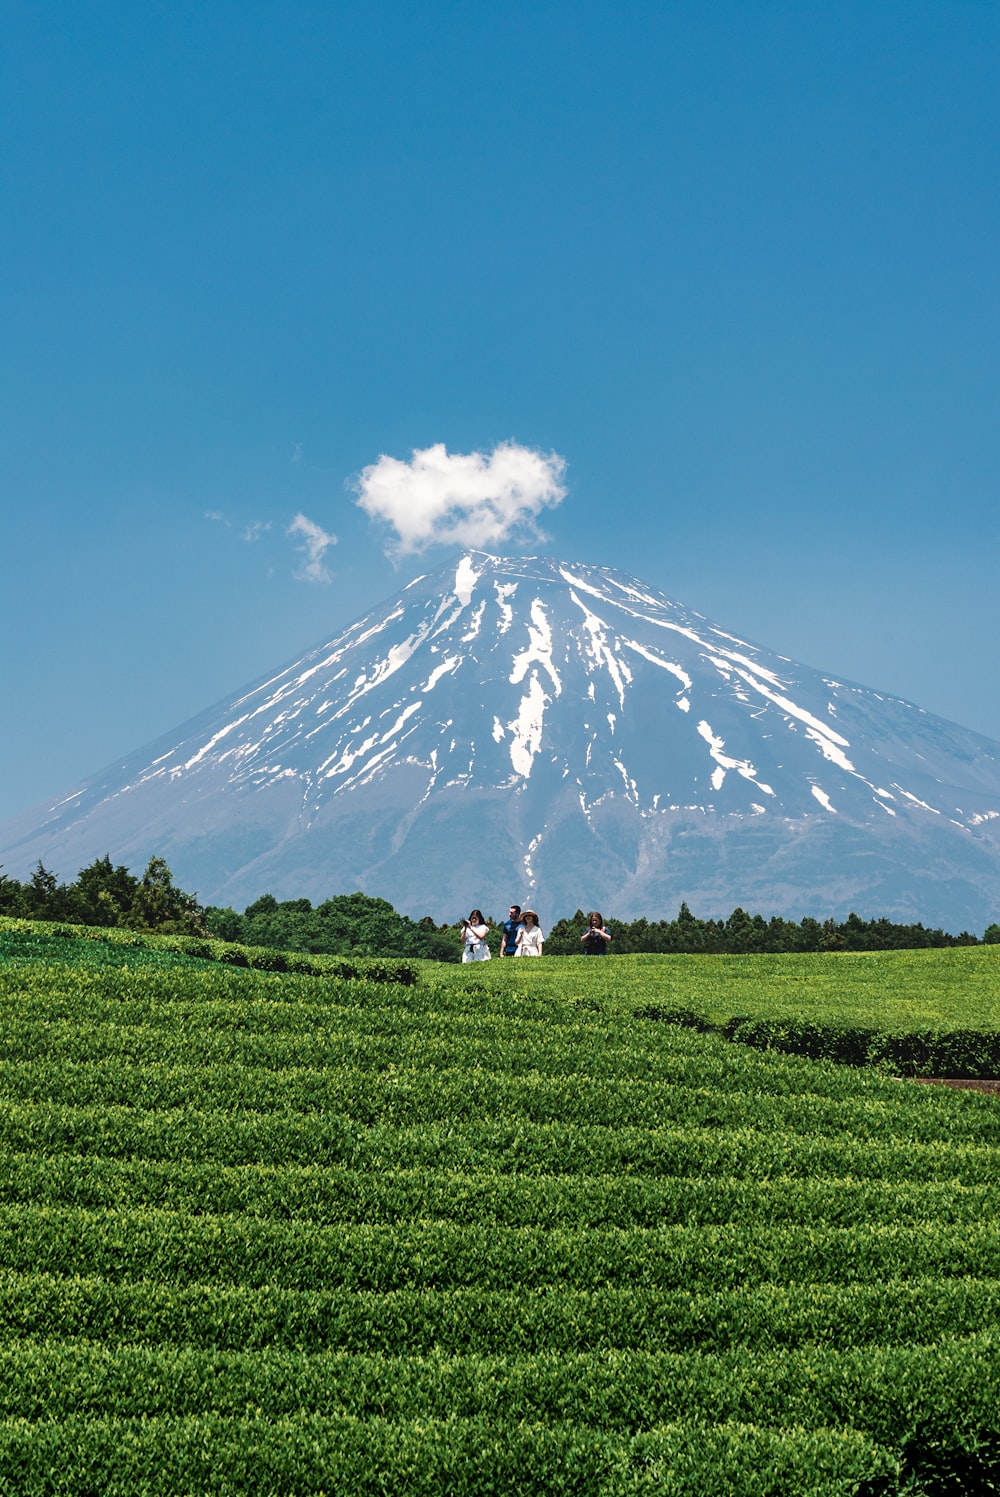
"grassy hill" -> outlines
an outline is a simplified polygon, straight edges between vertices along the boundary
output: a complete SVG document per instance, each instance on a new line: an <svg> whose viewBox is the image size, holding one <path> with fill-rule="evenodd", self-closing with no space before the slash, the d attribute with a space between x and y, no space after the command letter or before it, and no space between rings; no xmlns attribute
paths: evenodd
<svg viewBox="0 0 1000 1497"><path fill-rule="evenodd" d="M366 1493L792 1494L968 1491L1000 1470L1000 1112L992 1099L912 1086L876 1071L753 1049L661 1018L678 1007L719 1024L738 1014L799 1021L802 1002L833 1023L842 1000L881 1026L993 1022L997 954L985 949L858 957L574 959L421 969L418 983L260 970L207 960L170 944L124 945L20 928L0 931L0 1249L0 1465L5 1493Z"/></svg>

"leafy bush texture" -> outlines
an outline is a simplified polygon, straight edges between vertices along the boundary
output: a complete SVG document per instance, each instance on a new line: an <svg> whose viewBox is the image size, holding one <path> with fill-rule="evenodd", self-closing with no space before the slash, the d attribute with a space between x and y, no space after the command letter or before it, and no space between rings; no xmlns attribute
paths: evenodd
<svg viewBox="0 0 1000 1497"><path fill-rule="evenodd" d="M0 1470L5 1494L526 1494L803 1494L990 1491L1000 1468L1000 1112L991 1098L900 1082L868 1063L891 1028L888 1008L837 1038L823 1021L734 1005L735 978L723 978L722 1013L670 958L497 962L482 970L282 953L191 937L112 932L106 940L8 921L0 931L0 1261ZM925 1026L921 1042L942 1059L993 1043L992 1032ZM930 954L937 961L983 959L986 948Z"/></svg>

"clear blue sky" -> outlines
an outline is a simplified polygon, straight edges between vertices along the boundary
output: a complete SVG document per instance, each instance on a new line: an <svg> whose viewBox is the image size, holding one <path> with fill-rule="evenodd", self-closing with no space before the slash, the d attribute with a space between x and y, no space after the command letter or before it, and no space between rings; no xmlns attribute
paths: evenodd
<svg viewBox="0 0 1000 1497"><path fill-rule="evenodd" d="M449 552L392 563L346 484L369 463L440 443L463 454L511 440L565 457L567 498L543 517L551 554L624 568L736 632L1000 738L997 308L1000 9L993 0L731 3L559 0L227 3L14 0L6 7L0 96L2 447L0 817L61 791L348 623ZM297 513L340 538L324 555L329 581L309 580L289 526Z"/></svg>

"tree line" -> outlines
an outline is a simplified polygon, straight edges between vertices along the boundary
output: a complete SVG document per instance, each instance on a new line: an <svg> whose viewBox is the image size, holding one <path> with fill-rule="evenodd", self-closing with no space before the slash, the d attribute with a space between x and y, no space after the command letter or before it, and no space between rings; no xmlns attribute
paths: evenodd
<svg viewBox="0 0 1000 1497"><path fill-rule="evenodd" d="M153 856L140 877L106 855L80 871L74 883L62 883L41 863L24 883L0 873L0 915L39 920L209 936L244 944L315 953L393 956L457 962L461 952L460 924L437 924L430 915L416 920L397 912L387 900L358 893L336 895L314 906L307 897L284 901L266 893L240 913L229 907L201 906L195 896L178 888L164 859ZM683 902L675 919L606 920L614 953L734 954L893 950L975 945L981 940L965 930L956 936L941 929L880 919L865 920L852 912L844 921L766 917L737 908L725 919L699 919ZM587 916L579 909L571 916L558 919L546 930L545 951L552 955L579 955ZM1000 944L1000 924L990 924L981 939L986 944ZM496 955L500 930L491 919L490 945Z"/></svg>
<svg viewBox="0 0 1000 1497"><path fill-rule="evenodd" d="M107 855L81 870L74 883L62 883L40 860L30 878L23 883L0 872L0 916L102 927L121 927L167 933L201 935L208 934L204 913L195 896L178 889L164 858L152 857L139 878L123 865L114 866Z"/></svg>
<svg viewBox="0 0 1000 1497"><path fill-rule="evenodd" d="M458 961L461 949L461 923L437 925L429 915L417 921L398 914L388 901L358 893L334 896L314 908L307 898L281 902L268 893L249 906L242 915L231 909L208 908L206 917L210 933L221 939L304 951L421 957L446 961ZM739 907L725 920L699 920L683 902L675 920L605 920L612 937L612 953L763 953L912 949L980 944L976 935L964 931L957 936L919 924L897 924L883 918L866 921L851 913L844 922L806 918L800 922L749 914ZM559 919L546 930L545 952L552 955L579 955L588 916L579 909L572 916ZM489 942L493 956L499 954L500 936L498 924L491 918ZM984 940L1000 942L1000 926L990 926Z"/></svg>
<svg viewBox="0 0 1000 1497"><path fill-rule="evenodd" d="M725 919L698 919L683 902L676 919L651 921L644 917L628 923L611 918L604 921L612 937L611 950L618 953L732 954L886 950L977 945L980 939L966 930L956 936L936 927L892 922L883 917L866 921L852 912L843 922L829 918L822 922L806 916L799 922L775 916L768 919L738 907ZM545 948L550 954L569 954L580 951L580 936L586 925L587 916L579 909L572 917L556 921L548 933ZM982 940L987 943L1000 943L1000 924L989 925Z"/></svg>
<svg viewBox="0 0 1000 1497"><path fill-rule="evenodd" d="M215 938L247 944L316 953L422 958L446 962L460 959L459 926L437 925L429 915L417 920L398 913L388 901L358 892L333 896L314 907L308 897L281 902L267 893L246 908L242 915L230 908L209 907L205 912L208 929Z"/></svg>

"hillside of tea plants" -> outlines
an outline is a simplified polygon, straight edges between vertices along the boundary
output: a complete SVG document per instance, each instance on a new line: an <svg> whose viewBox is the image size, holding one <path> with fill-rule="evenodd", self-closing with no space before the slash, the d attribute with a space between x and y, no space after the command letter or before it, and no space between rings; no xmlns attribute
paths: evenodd
<svg viewBox="0 0 1000 1497"><path fill-rule="evenodd" d="M717 1032L739 1043L925 1077L1000 1078L1000 945L944 950L758 955L634 955L596 960L583 957L545 960L531 976L532 993L583 1004L597 997L605 1011ZM477 968L482 985L506 991L521 980L508 963L492 962ZM447 969L438 968L435 981L449 982Z"/></svg>
<svg viewBox="0 0 1000 1497"><path fill-rule="evenodd" d="M1000 1105L991 1098L893 1079L886 1067L846 1066L729 1041L723 1026L735 1016L796 1024L802 993L814 995L811 1021L837 1022L837 984L852 995L845 1017L886 1033L958 1026L988 1034L996 996L989 948L884 955L878 972L844 958L650 958L564 959L473 965L294 971L283 958L165 939L97 940L13 922L0 925L0 1474L9 1494L553 1494L858 1494L988 1491L1000 1477Z"/></svg>

